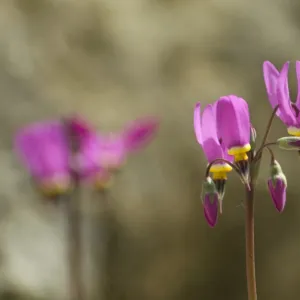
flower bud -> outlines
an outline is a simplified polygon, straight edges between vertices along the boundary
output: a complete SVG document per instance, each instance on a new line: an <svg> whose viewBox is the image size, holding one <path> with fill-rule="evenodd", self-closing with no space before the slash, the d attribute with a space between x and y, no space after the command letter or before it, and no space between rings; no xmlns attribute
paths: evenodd
<svg viewBox="0 0 300 300"><path fill-rule="evenodd" d="M268 187L274 204L278 212L282 212L284 209L286 202L286 195L287 181L285 176L279 164L275 159L271 164L270 169L270 177L268 180Z"/></svg>
<svg viewBox="0 0 300 300"><path fill-rule="evenodd" d="M207 177L203 184L202 197L203 206L204 210L204 213L206 220L210 227L214 227L216 225L218 216L218 205L219 195L214 182L210 177Z"/></svg>
<svg viewBox="0 0 300 300"><path fill-rule="evenodd" d="M276 142L279 147L280 148L286 150L300 150L300 137L290 136L286 137L283 137L277 140Z"/></svg>
<svg viewBox="0 0 300 300"><path fill-rule="evenodd" d="M250 141L251 149L254 150L256 146L256 142L257 134L255 129L251 124L250 133Z"/></svg>

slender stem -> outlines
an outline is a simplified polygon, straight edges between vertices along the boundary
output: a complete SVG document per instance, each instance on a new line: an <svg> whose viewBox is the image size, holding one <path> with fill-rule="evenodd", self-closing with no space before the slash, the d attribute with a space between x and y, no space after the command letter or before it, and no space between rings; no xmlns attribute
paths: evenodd
<svg viewBox="0 0 300 300"><path fill-rule="evenodd" d="M271 142L269 143L264 144L261 148L260 146L260 148L256 154L253 160L255 161L259 160L261 156L264 149L268 148L270 150L269 146L277 145L277 143L275 142Z"/></svg>
<svg viewBox="0 0 300 300"><path fill-rule="evenodd" d="M80 179L79 177L76 156L80 149L80 138L72 131L70 120L64 118L62 121L64 125L70 152L70 174L73 182L74 188L68 199L67 204L68 232L68 247L69 263L70 295L70 300L84 300L84 285L82 275L82 250L81 221L80 191Z"/></svg>
<svg viewBox="0 0 300 300"><path fill-rule="evenodd" d="M254 233L254 187L252 183L250 183L250 190L246 189L245 213L245 227L246 249L246 268L247 280L248 296L248 300L257 300L256 282L255 267L255 256Z"/></svg>
<svg viewBox="0 0 300 300"><path fill-rule="evenodd" d="M81 231L81 225L80 202L80 197L79 188L77 187L74 191L72 196L67 200L68 231L68 244L69 268L70 290L70 300L84 300L84 291L82 273L82 254Z"/></svg>
<svg viewBox="0 0 300 300"><path fill-rule="evenodd" d="M278 106L274 106L276 107L274 108L268 123L267 126L266 131L263 137L261 145L258 151L259 152L264 146L267 140L272 124L277 111L279 109L279 105L276 105Z"/></svg>
<svg viewBox="0 0 300 300"><path fill-rule="evenodd" d="M271 157L271 163L275 161L275 157L274 153L270 147L266 146L267 150L268 150Z"/></svg>

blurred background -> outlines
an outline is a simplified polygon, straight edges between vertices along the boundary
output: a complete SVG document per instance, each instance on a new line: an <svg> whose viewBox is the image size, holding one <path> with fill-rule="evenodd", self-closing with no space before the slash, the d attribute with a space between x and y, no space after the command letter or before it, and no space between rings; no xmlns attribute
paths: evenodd
<svg viewBox="0 0 300 300"><path fill-rule="evenodd" d="M297 91L294 63L299 57L300 41L299 2L295 0L240 1L236 0L14 0L0 0L0 163L1 169L0 194L0 299L67 299L66 238L65 234L66 222L62 208L40 200L32 186L29 177L19 164L12 150L13 137L16 130L29 122L78 112L93 122L98 129L105 132L119 130L128 122L141 116L156 115L161 118L161 128L155 141L144 151L133 157L118 176L109 196L105 201L87 189L82 197L85 247L84 270L89 299L106 299L183 300L246 299L246 287L244 253L244 209L241 204L244 196L243 186L233 173L228 183L223 212L215 229L209 228L204 219L200 198L202 181L206 164L203 153L195 139L193 129L193 108L196 100L206 104L215 100L221 95L236 94L246 99L250 105L252 122L261 141L271 110L266 95L262 74L262 62L270 59L279 69L286 60L292 61L290 73L291 96L295 99ZM269 159L264 156L256 197L256 246L258 299L297 299L300 292L300 245L299 158L297 153L276 150L276 156L282 166L288 179L288 202L285 210L281 216L276 211L266 189ZM276 118L269 140L287 134L283 124Z"/></svg>

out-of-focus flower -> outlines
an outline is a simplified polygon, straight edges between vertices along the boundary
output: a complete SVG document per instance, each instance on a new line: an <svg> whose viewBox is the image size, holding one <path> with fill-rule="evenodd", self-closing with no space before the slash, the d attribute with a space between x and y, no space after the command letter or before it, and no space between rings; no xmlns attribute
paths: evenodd
<svg viewBox="0 0 300 300"><path fill-rule="evenodd" d="M72 180L75 176L82 180L87 180L92 182L98 187L102 189L107 187L111 184L112 178L112 171L120 168L130 153L140 150L148 144L154 136L158 128L158 120L153 118L147 118L136 121L132 123L120 134L98 134L94 128L85 120L79 116L72 116L61 120L47 121L31 124L25 127L19 131L16 137L15 142L16 149L23 162L39 187L45 194L55 196L66 192L72 185Z"/></svg>
<svg viewBox="0 0 300 300"><path fill-rule="evenodd" d="M140 119L133 122L126 126L125 129L118 133L110 133L106 134L97 132L89 126L83 125L87 123L76 121L73 126L80 134L82 146L78 155L78 159L81 171L85 176L85 177L92 181L97 188L101 190L111 186L114 172L120 169L124 164L131 153L134 153L146 147L154 137L158 129L159 121L155 118L149 118Z"/></svg>
<svg viewBox="0 0 300 300"><path fill-rule="evenodd" d="M207 177L203 184L202 194L202 198L204 213L206 220L209 225L209 226L213 227L216 225L218 217L218 205L219 197L217 189L216 189L214 181L209 177Z"/></svg>
<svg viewBox="0 0 300 300"><path fill-rule="evenodd" d="M283 66L281 71L279 72L271 62L265 61L263 64L263 71L264 79L268 96L270 102L272 107L274 108L278 105L279 107L276 113L277 115L287 127L288 133L294 136L300 136L300 117L299 113L300 109L300 61L296 61L296 70L298 85L298 93L297 98L295 103L291 102L289 93L288 80L288 76L289 62L286 62Z"/></svg>
<svg viewBox="0 0 300 300"><path fill-rule="evenodd" d="M51 195L56 195L64 193L71 187L71 181L69 163L70 152L63 122L55 120L53 121L49 121L31 124L20 130L17 135L15 141L16 149L23 163L26 167L44 194Z"/></svg>
<svg viewBox="0 0 300 300"><path fill-rule="evenodd" d="M122 132L118 133L102 134L98 134L99 144L99 162L101 167L107 170L117 170L121 168L130 154L141 150L146 147L148 143L152 141L158 129L159 121L155 118L143 118L135 121L129 124Z"/></svg>
<svg viewBox="0 0 300 300"><path fill-rule="evenodd" d="M270 177L268 180L268 187L274 204L278 212L282 212L284 209L286 202L286 197L287 181L285 176L279 164L275 159L271 164L270 169Z"/></svg>

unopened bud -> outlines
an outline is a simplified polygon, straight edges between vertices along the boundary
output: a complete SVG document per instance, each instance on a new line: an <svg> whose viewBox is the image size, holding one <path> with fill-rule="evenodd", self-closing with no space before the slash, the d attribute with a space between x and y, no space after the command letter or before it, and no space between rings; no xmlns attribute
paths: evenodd
<svg viewBox="0 0 300 300"><path fill-rule="evenodd" d="M250 143L252 151L254 150L256 146L256 142L257 134L255 129L251 124L250 133Z"/></svg>
<svg viewBox="0 0 300 300"><path fill-rule="evenodd" d="M279 212L283 212L286 202L286 194L287 182L286 177L282 171L280 164L275 160L271 163L270 170L270 177L268 180L268 187L274 204L276 208Z"/></svg>
<svg viewBox="0 0 300 300"><path fill-rule="evenodd" d="M214 182L210 177L207 177L203 184L202 195L202 199L204 211L204 213L206 220L209 225L209 226L213 227L216 225L218 216L218 205L219 195Z"/></svg>
<svg viewBox="0 0 300 300"><path fill-rule="evenodd" d="M283 137L277 140L276 142L279 147L280 148L286 150L300 150L300 137L289 136L287 137Z"/></svg>

